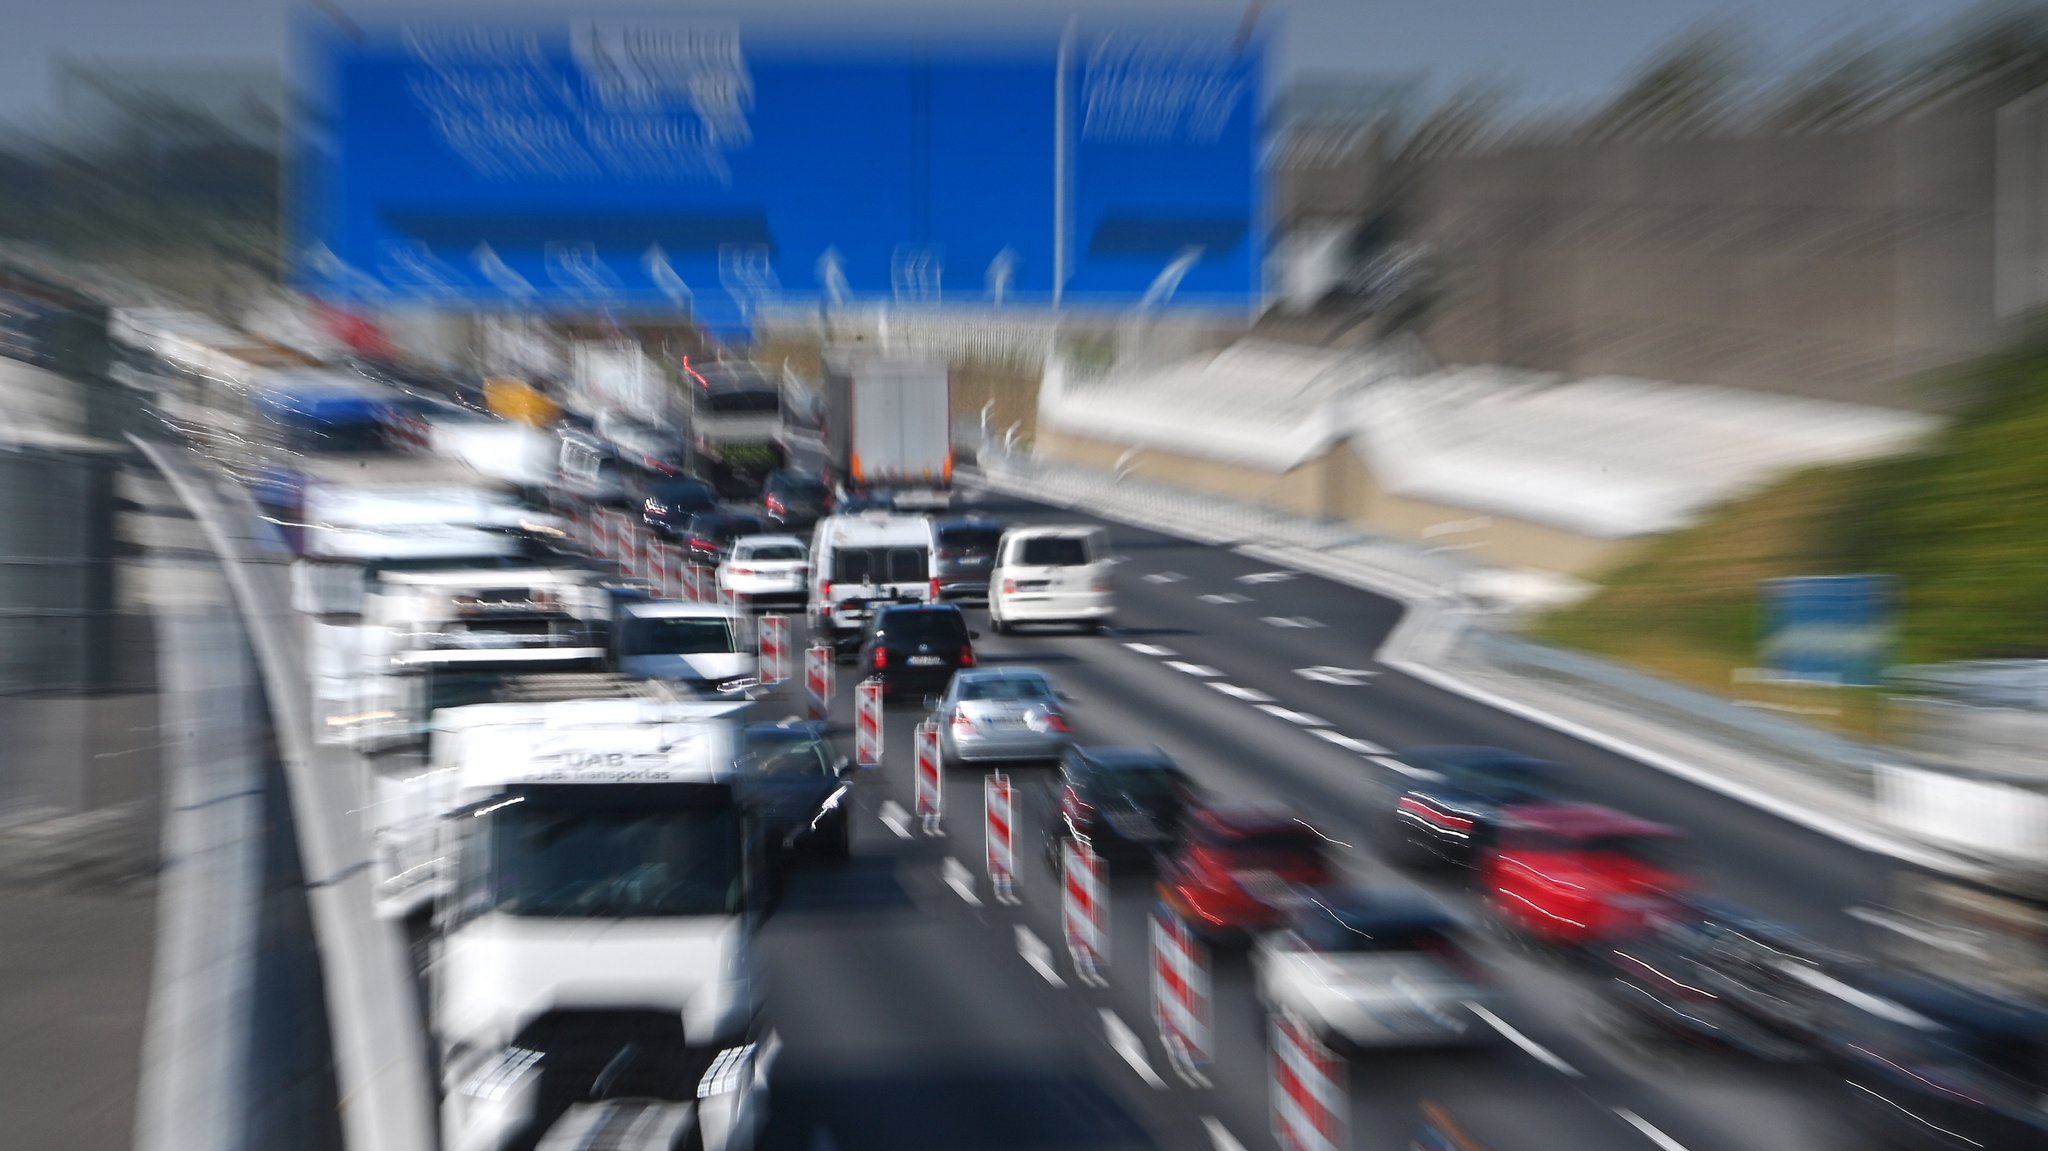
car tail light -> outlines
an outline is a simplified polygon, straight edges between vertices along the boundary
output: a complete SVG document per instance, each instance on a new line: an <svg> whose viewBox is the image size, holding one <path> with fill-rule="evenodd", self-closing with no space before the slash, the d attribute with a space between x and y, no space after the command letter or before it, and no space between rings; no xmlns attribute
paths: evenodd
<svg viewBox="0 0 2048 1151"><path fill-rule="evenodd" d="M1103 577L1098 577L1091 582L1090 589L1092 593L1108 593L1111 589L1111 585L1109 579L1105 576Z"/></svg>
<svg viewBox="0 0 2048 1151"><path fill-rule="evenodd" d="M733 566L729 568L729 573L733 575L744 576L751 576L757 573L754 568L743 566Z"/></svg>
<svg viewBox="0 0 2048 1151"><path fill-rule="evenodd" d="M782 500L770 494L765 501L765 507L769 513L779 515L786 511L786 507Z"/></svg>
<svg viewBox="0 0 2048 1151"><path fill-rule="evenodd" d="M1044 723L1047 730L1062 734L1071 732L1071 727L1060 713L1052 711L1045 712Z"/></svg>
<svg viewBox="0 0 2048 1151"><path fill-rule="evenodd" d="M953 714L950 721L952 727L956 734L963 734L972 733L975 727L973 720L965 712L957 710Z"/></svg>
<svg viewBox="0 0 2048 1151"><path fill-rule="evenodd" d="M832 591L832 581L828 579L821 582L820 589L821 598L829 602Z"/></svg>
<svg viewBox="0 0 2048 1151"><path fill-rule="evenodd" d="M955 550L941 550L936 553L936 558L941 561L950 561L958 559L961 553Z"/></svg>
<svg viewBox="0 0 2048 1151"><path fill-rule="evenodd" d="M692 537L690 541L690 546L694 549L708 551L715 550L715 546L713 542L709 540L697 537Z"/></svg>
<svg viewBox="0 0 2048 1151"><path fill-rule="evenodd" d="M874 654L873 667L877 670L881 670L886 668L888 663L888 654L886 649L881 647L876 647Z"/></svg>
<svg viewBox="0 0 2048 1151"><path fill-rule="evenodd" d="M936 601L940 599L940 581L936 578L929 580L930 597L932 601Z"/></svg>
<svg viewBox="0 0 2048 1151"><path fill-rule="evenodd" d="M1017 588L1017 584L1015 580L1011 579L1005 579L1002 583L1002 594L1012 594L1016 592Z"/></svg>
<svg viewBox="0 0 2048 1151"><path fill-rule="evenodd" d="M971 667L975 666L975 657L971 646L965 646L961 649L959 667Z"/></svg>

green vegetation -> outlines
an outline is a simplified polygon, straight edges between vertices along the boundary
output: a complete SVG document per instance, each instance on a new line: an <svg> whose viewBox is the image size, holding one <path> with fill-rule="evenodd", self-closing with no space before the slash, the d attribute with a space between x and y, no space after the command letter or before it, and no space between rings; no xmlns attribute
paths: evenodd
<svg viewBox="0 0 2048 1151"><path fill-rule="evenodd" d="M1886 571L1902 581L1898 661L1912 663L1991 656L2048 654L2048 517L2040 513L2048 503L2048 342L1968 367L1954 383L1974 400L1956 423L1918 455L1870 464L1812 470L1725 506L1690 528L1649 542L1601 580L1602 589L1587 601L1539 620L1532 631L1541 639L1597 652L1726 693L1741 668L1754 666L1760 633L1758 581L1783 576ZM1840 724L1860 730L1868 725L1852 714Z"/></svg>

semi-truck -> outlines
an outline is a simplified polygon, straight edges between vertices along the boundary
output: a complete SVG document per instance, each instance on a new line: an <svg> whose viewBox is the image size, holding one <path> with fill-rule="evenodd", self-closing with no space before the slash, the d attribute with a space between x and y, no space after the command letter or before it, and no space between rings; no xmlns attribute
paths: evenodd
<svg viewBox="0 0 2048 1151"><path fill-rule="evenodd" d="M451 877L437 902L429 972L430 1015L443 1075L443 1147L460 1151L551 1145L551 1129L599 1126L592 1110L627 1109L638 1130L663 1130L663 1145L734 1151L752 1146L765 1119L769 1054L761 1029L752 940L767 887L765 852L734 786L745 741L746 704L619 699L467 706L435 713L432 773L441 780L440 856Z"/></svg>
<svg viewBox="0 0 2048 1151"><path fill-rule="evenodd" d="M825 432L830 476L848 493L889 493L900 507L943 507L949 504L954 464L949 366L942 357L865 352L835 351L825 359L825 388L828 407Z"/></svg>
<svg viewBox="0 0 2048 1151"><path fill-rule="evenodd" d="M696 470L726 498L741 499L755 497L769 473L783 466L787 458L784 382L750 363L731 361L694 364L685 356L682 363L689 404L688 421Z"/></svg>

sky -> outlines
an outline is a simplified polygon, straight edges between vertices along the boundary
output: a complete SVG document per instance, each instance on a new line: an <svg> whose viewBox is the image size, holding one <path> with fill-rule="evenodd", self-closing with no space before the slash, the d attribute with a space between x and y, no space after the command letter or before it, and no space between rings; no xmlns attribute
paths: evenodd
<svg viewBox="0 0 2048 1151"><path fill-rule="evenodd" d="M1752 31L1769 57L1789 61L1851 29L1874 24L1908 31L1963 11L1962 0L1771 0L1765 3L1712 0L1272 0L1264 8L1280 18L1282 68L1420 78L1437 91L1471 79L1503 81L1522 102L1568 104L1597 98L1618 88L1657 46L1703 21L1727 18ZM282 63L292 4L279 0L14 0L0 35L0 119L29 127L50 117L51 62L64 55L109 61ZM688 12L689 0L629 0L593 3L574 0L425 0L404 10L459 13L615 11ZM1195 8L1241 13L1244 3L1121 0L1121 6L1143 13ZM1050 14L1104 9L1097 0L1024 0L1016 6ZM914 8L921 0L842 0L837 10ZM349 13L371 14L392 8L353 0L325 0ZM953 15L985 6L980 0L956 0L935 9Z"/></svg>

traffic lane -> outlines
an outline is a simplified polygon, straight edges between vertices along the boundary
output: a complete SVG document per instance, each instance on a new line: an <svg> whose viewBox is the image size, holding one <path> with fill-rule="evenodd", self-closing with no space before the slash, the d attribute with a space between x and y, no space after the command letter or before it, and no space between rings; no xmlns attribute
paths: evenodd
<svg viewBox="0 0 2048 1151"><path fill-rule="evenodd" d="M1369 851L1376 827L1358 799L1379 787L1359 773L1357 758L1213 693L1193 678L1170 672L1110 641L1064 637L1035 644L1011 640L988 658L1044 666L1080 701L1070 712L1082 742L1157 744L1174 756L1200 784L1226 801L1282 800L1334 838L1359 849L1342 853L1352 877L1369 886L1421 887L1478 921L1486 912L1459 876L1405 876L1384 865ZM1485 958L1512 999L1501 1015L1523 1036L1574 1069L1566 1078L1599 1087L1602 1101L1581 1119L1594 1130L1603 1130L1612 1106L1622 1106L1660 1128L1688 1129L1700 1126L1686 1074L1635 1065L1632 1053L1602 1047L1585 1031L1590 1011L1600 1003L1583 974L1544 958L1535 960L1487 948ZM1729 1116L1772 1116L1773 1147L1811 1146L1797 1132L1828 1128L1827 1102L1803 1082L1787 1084L1782 1069L1722 1060L1719 1101L1744 1100ZM1681 1142L1688 1147L1747 1147L1759 1144L1738 1125L1708 1115L1707 1130ZM1442 1104L1484 1110L1495 1105L1486 1091L1470 1097L1432 1081L1411 1085ZM1024 834L1036 834L1046 805L1024 772L1028 800ZM1119 955L1144 946L1141 936L1119 937ZM1217 997L1219 1016L1233 997L1244 999L1226 984ZM1149 903L1149 893L1141 888L1125 896ZM1139 930L1126 922L1119 932Z"/></svg>
<svg viewBox="0 0 2048 1151"><path fill-rule="evenodd" d="M1013 944L989 926L987 906L968 904L946 882L945 860L961 856L965 843L910 832L900 812L910 804L912 730L921 708L900 703L884 709L884 767L858 775L850 791L854 857L845 865L798 863L762 937L762 960L768 971L768 1014L785 1041L774 1078L770 1147L914 1148L1035 1147L1139 1148L1187 1145L1177 1117L1120 1079L1081 1004L1045 999L1050 989L1019 959ZM833 712L850 754L854 676L840 675ZM763 711L777 715L788 701L777 691Z"/></svg>
<svg viewBox="0 0 2048 1151"><path fill-rule="evenodd" d="M1681 827L1693 837L1696 873L1708 888L1836 943L1861 942L1866 934L1844 909L1882 900L1893 862L1707 788L1382 667L1363 641L1372 631L1360 617L1336 615L1321 629L1276 628L1260 616L1286 610L1296 584L1317 582L1306 576L1253 589L1245 603L1218 606L1198 599L1200 584L1154 586L1126 579L1119 586L1119 613L1137 643L1180 666L1214 669L1208 678L1261 694L1274 706L1319 722L1307 723L1395 750L1432 744L1493 744L1565 764L1575 792L1641 816Z"/></svg>
<svg viewBox="0 0 2048 1151"><path fill-rule="evenodd" d="M1133 638L1159 637L1166 643L1177 629L1200 621L1147 629L1121 618L1125 597L1181 594L1190 599L1202 594L1219 597L1223 605L1263 601L1270 616L1343 629L1354 641L1376 651L1407 610L1401 602L1330 580L1293 573L1228 546L1204 543L1102 519L1084 513L986 493L962 509L1016 524L1080 523L1103 527L1109 534L1112 554L1122 558L1115 579L1119 608L1118 630L1140 633Z"/></svg>

